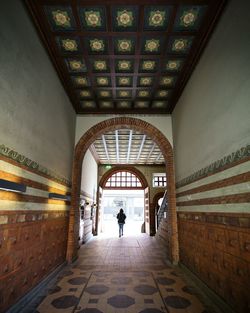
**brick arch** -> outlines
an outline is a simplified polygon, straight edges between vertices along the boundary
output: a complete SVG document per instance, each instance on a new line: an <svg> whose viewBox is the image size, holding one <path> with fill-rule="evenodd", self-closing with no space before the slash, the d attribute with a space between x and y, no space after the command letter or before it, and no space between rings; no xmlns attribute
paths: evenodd
<svg viewBox="0 0 250 313"><path fill-rule="evenodd" d="M127 171L135 175L140 181L142 185L141 189L146 189L144 188L148 187L148 183L145 177L142 172L137 169L133 167L127 166L115 166L112 168L103 175L99 183L99 185L103 188L105 188L105 185L108 179L114 174L121 171Z"/></svg>
<svg viewBox="0 0 250 313"><path fill-rule="evenodd" d="M67 261L72 262L77 256L79 225L79 203L81 179L82 162L85 154L91 144L102 134L106 132L116 130L121 128L127 128L142 132L147 135L158 144L165 160L167 180L168 204L169 214L168 233L170 237L168 241L170 245L165 249L168 249L168 255L170 256L170 260L175 263L179 260L178 242L177 223L176 207L175 184L174 169L173 160L173 151L171 145L168 140L157 128L145 121L136 118L126 117L119 117L108 119L93 126L80 138L75 148L72 173L72 192L69 225L67 251Z"/></svg>

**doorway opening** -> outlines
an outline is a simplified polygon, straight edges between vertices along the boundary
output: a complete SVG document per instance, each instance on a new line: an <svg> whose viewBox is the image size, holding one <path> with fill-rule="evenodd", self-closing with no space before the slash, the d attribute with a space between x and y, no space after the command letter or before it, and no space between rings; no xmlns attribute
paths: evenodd
<svg viewBox="0 0 250 313"><path fill-rule="evenodd" d="M100 234L104 236L113 237L117 237L118 235L117 215L120 209L122 208L127 217L125 222L124 229L124 236L132 236L139 235L143 231L144 219L144 190L140 190L108 189L104 189L103 192L102 211L100 219Z"/></svg>

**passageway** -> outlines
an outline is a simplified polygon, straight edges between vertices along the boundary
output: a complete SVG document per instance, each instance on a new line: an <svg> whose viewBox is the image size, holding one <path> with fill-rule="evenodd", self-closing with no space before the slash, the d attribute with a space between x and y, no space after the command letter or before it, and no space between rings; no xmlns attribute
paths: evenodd
<svg viewBox="0 0 250 313"><path fill-rule="evenodd" d="M144 234L135 237L111 238L97 237L81 247L78 260L73 265L66 268L59 276L55 284L48 290L47 295L44 299L32 312L49 313L61 312L66 313L76 312L79 313L109 313L122 312L137 313L186 312L199 313L206 312L204 304L198 298L194 287L187 284L178 268L174 268L166 262L164 250L154 238Z"/></svg>

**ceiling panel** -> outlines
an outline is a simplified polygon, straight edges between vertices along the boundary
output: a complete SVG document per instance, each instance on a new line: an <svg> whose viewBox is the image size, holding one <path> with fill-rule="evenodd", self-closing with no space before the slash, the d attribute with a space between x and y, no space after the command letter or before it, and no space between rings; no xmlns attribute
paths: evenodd
<svg viewBox="0 0 250 313"><path fill-rule="evenodd" d="M222 0L171 0L157 0L153 2L148 0L129 0L125 1L113 0L106 1L88 0L69 1L65 0L25 0L28 6L36 26L76 112L80 114L99 113L164 113L171 113L205 46L226 1Z"/></svg>
<svg viewBox="0 0 250 313"><path fill-rule="evenodd" d="M151 138L140 132L127 129L121 129L114 131L105 133L96 139L91 148L92 153L100 164L164 164L165 162L160 150L158 146L153 142Z"/></svg>

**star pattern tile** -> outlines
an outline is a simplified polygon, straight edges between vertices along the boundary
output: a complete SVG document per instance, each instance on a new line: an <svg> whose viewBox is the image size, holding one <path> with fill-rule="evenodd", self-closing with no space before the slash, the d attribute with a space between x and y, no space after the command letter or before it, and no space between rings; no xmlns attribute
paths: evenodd
<svg viewBox="0 0 250 313"><path fill-rule="evenodd" d="M171 113L175 106L208 40L210 34L225 5L226 0L216 1L203 0L198 2L193 0L176 0L168 4L162 0L157 0L150 4L146 1L131 0L127 5L116 0L111 0L107 3L96 0L76 1L71 2L60 0L55 2L43 0L36 1L26 0L27 5L48 50L60 78L77 113L95 113L102 112L122 114L124 108L132 114L141 113ZM130 88L126 99L128 106L119 105L121 96L122 88ZM88 89L90 93L86 101L82 102L85 96L79 96L79 90L83 88ZM108 98L109 104L104 104L100 104L100 98ZM157 104L155 101L167 99L168 103L163 105ZM163 89L172 89L167 95L163 94ZM99 90L99 88L107 88L107 90ZM145 87L149 93L144 92Z"/></svg>

